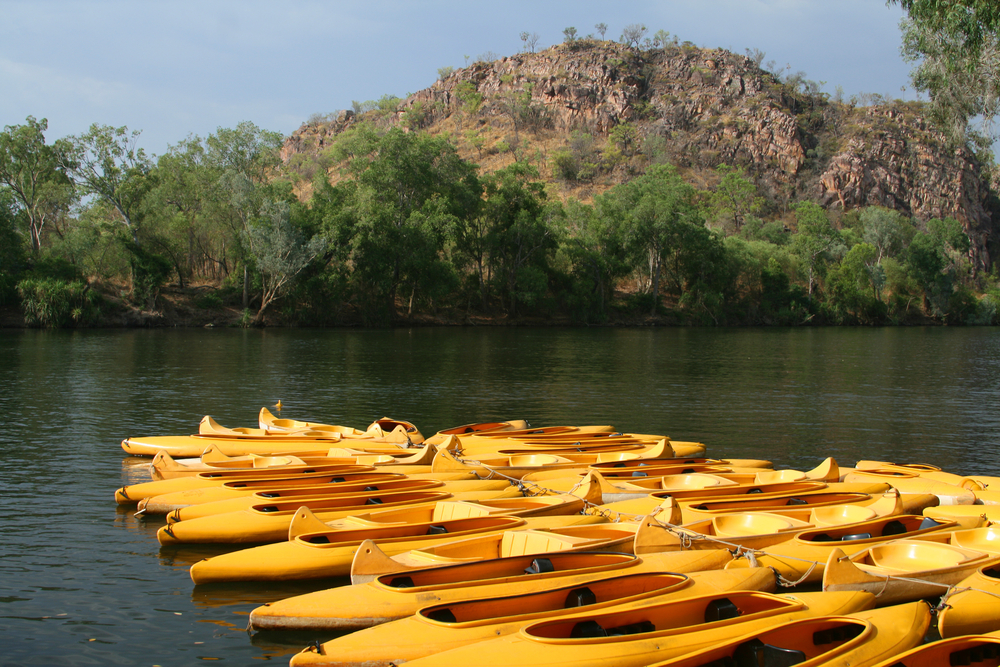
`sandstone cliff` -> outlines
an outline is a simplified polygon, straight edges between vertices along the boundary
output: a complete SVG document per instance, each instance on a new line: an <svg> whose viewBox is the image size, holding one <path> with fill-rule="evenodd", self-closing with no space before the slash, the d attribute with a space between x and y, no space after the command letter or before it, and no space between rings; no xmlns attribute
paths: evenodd
<svg viewBox="0 0 1000 667"><path fill-rule="evenodd" d="M473 64L406 98L393 110L364 114L376 122L451 134L463 154L489 171L519 159L533 160L564 194L584 199L640 172L651 161L670 161L699 186L712 186L712 170L720 164L740 165L755 181L777 216L792 201L807 199L840 211L874 204L893 208L919 220L950 216L962 222L973 241L972 260L980 270L991 265L991 247L998 239L990 211L991 191L971 151L951 148L923 119L919 104L898 102L859 108L783 83L747 58L724 50L703 50L688 44L640 52L613 42L579 41L575 44ZM326 122L305 124L286 141L283 156L286 162L330 166L316 159L338 134L359 120L349 110Z"/></svg>

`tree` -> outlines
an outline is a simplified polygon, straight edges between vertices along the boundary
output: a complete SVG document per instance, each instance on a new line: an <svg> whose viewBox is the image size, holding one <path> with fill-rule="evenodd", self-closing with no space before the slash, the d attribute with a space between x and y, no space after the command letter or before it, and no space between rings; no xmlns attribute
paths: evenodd
<svg viewBox="0 0 1000 667"><path fill-rule="evenodd" d="M229 195L228 199L240 222L244 240L251 225L264 209L265 202L273 198L274 193L270 177L281 163L279 151L283 143L283 138L280 133L264 130L249 121L242 121L234 129L220 128L206 139L208 163L220 171L219 183ZM245 261L243 287L243 308L249 307L250 270Z"/></svg>
<svg viewBox="0 0 1000 667"><path fill-rule="evenodd" d="M341 138L339 147L351 155L347 168L354 181L349 194L349 214L340 217L332 236L345 239L350 246L350 258L365 307L365 320L382 325L393 317L399 288L409 287L411 302L416 293L430 288L434 276L439 275L445 236L462 216L477 209L481 192L475 166L462 160L447 139L393 129L380 136L372 127L364 127Z"/></svg>
<svg viewBox="0 0 1000 667"><path fill-rule="evenodd" d="M46 222L50 217L67 208L72 198L72 185L60 163L60 156L69 148L62 140L51 146L45 143L44 133L47 129L47 120L36 121L34 117L28 115L25 125L6 126L0 136L0 182L8 187L27 221L31 250L37 255L41 247L41 235Z"/></svg>
<svg viewBox="0 0 1000 667"><path fill-rule="evenodd" d="M824 269L826 262L831 260L844 249L840 236L833 227L825 211L817 204L810 202L802 202L795 206L798 230L792 245L808 266L808 294L812 296L816 275Z"/></svg>
<svg viewBox="0 0 1000 667"><path fill-rule="evenodd" d="M595 28L598 32L602 40L604 39L608 27L606 23L601 22L595 25Z"/></svg>
<svg viewBox="0 0 1000 667"><path fill-rule="evenodd" d="M124 126L117 128L97 124L93 124L87 133L70 139L71 147L60 156L61 167L67 171L86 195L95 195L113 207L135 246L141 246L139 234L145 214L144 199L155 184L155 178L151 176L152 161L138 144L139 130L130 131Z"/></svg>
<svg viewBox="0 0 1000 667"><path fill-rule="evenodd" d="M21 273L25 266L24 246L15 227L15 222L18 206L12 193L9 188L0 188L0 306L5 306L13 302L16 298L15 286Z"/></svg>
<svg viewBox="0 0 1000 667"><path fill-rule="evenodd" d="M662 48L666 47L670 40L670 32L660 29L653 35L652 42L653 46Z"/></svg>
<svg viewBox="0 0 1000 667"><path fill-rule="evenodd" d="M748 216L755 215L763 208L764 199L758 195L758 191L756 187L746 176L743 168L720 165L715 170L720 180L715 190L711 193L710 202L710 208L714 215L731 219L737 233L741 230Z"/></svg>
<svg viewBox="0 0 1000 667"><path fill-rule="evenodd" d="M255 266L260 273L262 286L261 305L254 319L255 324L262 324L266 308L286 292L296 278L316 256L322 252L326 244L326 238L317 235L307 241L301 232L290 222L290 208L287 202L269 201L264 204L259 221L244 231L247 245L254 259Z"/></svg>
<svg viewBox="0 0 1000 667"><path fill-rule="evenodd" d="M574 27L568 27L563 30L564 42L571 45L576 41L577 37L577 29Z"/></svg>
<svg viewBox="0 0 1000 667"><path fill-rule="evenodd" d="M861 242L851 248L837 268L832 270L828 278L828 283L831 301L835 308L849 318L865 324L874 324L879 322L885 317L887 310L881 299L881 291L886 282L885 272L877 261L877 250L872 244Z"/></svg>
<svg viewBox="0 0 1000 667"><path fill-rule="evenodd" d="M612 215L601 215L594 206L588 206L572 200L565 207L565 250L572 264L571 272L574 279L571 296L571 305L586 321L592 314L604 320L616 281L629 273L629 267L622 237L622 229ZM603 200L597 199L595 204Z"/></svg>
<svg viewBox="0 0 1000 667"><path fill-rule="evenodd" d="M900 252L909 242L915 231L911 224L898 212L884 207L872 206L862 209L859 216L862 227L862 235L863 241L871 245L876 251L876 263L880 264L884 258L894 256Z"/></svg>
<svg viewBox="0 0 1000 667"><path fill-rule="evenodd" d="M933 219L927 222L927 231L915 234L906 252L906 264L909 271L923 289L924 294L923 303L925 309L937 315L944 315L947 311L950 298L954 289L955 281L961 269L961 258L968 252L970 241L959 222L951 218L943 219Z"/></svg>
<svg viewBox="0 0 1000 667"><path fill-rule="evenodd" d="M230 205L230 192L222 186L223 169L208 159L205 143L198 136L191 136L168 148L168 152L158 157L155 169L156 185L147 196L149 215L147 222L147 241L160 252L171 259L182 288L186 274L216 277L228 275L229 269L227 249L238 245L243 227L236 210Z"/></svg>
<svg viewBox="0 0 1000 667"><path fill-rule="evenodd" d="M518 303L533 303L546 286L545 274L547 269L546 254L556 246L555 230L547 223L544 184L537 180L538 174L534 167L521 163L516 163L483 178L484 199L482 213L486 222L489 259L500 290L511 316L516 316Z"/></svg>
<svg viewBox="0 0 1000 667"><path fill-rule="evenodd" d="M531 53L534 53L540 38L537 32L532 32L530 33L525 31L520 33L520 37L527 51Z"/></svg>
<svg viewBox="0 0 1000 667"><path fill-rule="evenodd" d="M660 295L661 282L668 271L672 271L676 287L682 292L687 282L688 256L680 257L682 241L694 231L690 227L699 227L707 233L696 200L697 190L682 180L674 167L669 165L655 165L642 176L612 189L602 197L597 208L604 215L614 217L622 227L625 244L632 256L636 267L645 264L649 277L649 292L652 296L651 315L655 313L661 302Z"/></svg>
<svg viewBox="0 0 1000 667"><path fill-rule="evenodd" d="M904 57L918 64L910 75L917 90L927 91L931 98L930 111L932 117L953 141L961 143L971 139L982 147L988 146L989 140L970 131L970 120L981 116L988 135L992 121L1000 109L1000 4L989 0L888 0L888 4L899 4L910 16L902 24Z"/></svg>
<svg viewBox="0 0 1000 667"><path fill-rule="evenodd" d="M639 48L642 39L648 30L644 24L630 24L623 29L621 37L621 42L635 49Z"/></svg>

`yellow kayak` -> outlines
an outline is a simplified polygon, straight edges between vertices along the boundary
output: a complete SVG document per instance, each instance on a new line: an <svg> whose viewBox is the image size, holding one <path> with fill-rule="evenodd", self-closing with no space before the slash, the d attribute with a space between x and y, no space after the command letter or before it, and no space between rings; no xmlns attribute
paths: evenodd
<svg viewBox="0 0 1000 667"><path fill-rule="evenodd" d="M319 466L342 465L360 465L382 467L415 466L430 466L437 450L428 444L411 453L407 450L398 450L402 455L386 454L373 454L356 449L339 447L320 450L290 452L280 456L266 456L254 454L233 457L227 456L211 445L197 458L174 458L165 451L158 452L149 466L153 481L194 475L200 472L269 470L285 470L289 475Z"/></svg>
<svg viewBox="0 0 1000 667"><path fill-rule="evenodd" d="M388 477L365 479L341 478L330 483L281 483L227 484L168 494L157 495L140 502L138 507L150 513L168 513L178 509L191 509L184 516L191 518L215 513L233 511L264 502L289 502L300 501L299 505L308 504L309 500L369 492L436 490L451 492L501 490L511 485L504 480L437 480L430 476L418 474L399 478ZM193 509L203 505L201 510Z"/></svg>
<svg viewBox="0 0 1000 667"><path fill-rule="evenodd" d="M981 567L969 575L950 590L938 615L938 628L942 637L949 638L969 634L982 634L990 632L1000 631L1000 568L992 563Z"/></svg>
<svg viewBox="0 0 1000 667"><path fill-rule="evenodd" d="M965 505L961 506L946 506L928 507L923 510L923 515L939 520L956 521L968 527L980 524L984 521L995 523L1000 523L1000 506L994 505Z"/></svg>
<svg viewBox="0 0 1000 667"><path fill-rule="evenodd" d="M386 554L393 555L439 542L452 541L479 534L503 531L523 527L583 524L600 520L594 517L576 515L532 518L497 516L466 518L414 524L356 528L300 534L287 541L244 549L202 560L191 567L190 574L195 584L225 581L286 581L349 575L351 564L360 544L366 540L374 540Z"/></svg>
<svg viewBox="0 0 1000 667"><path fill-rule="evenodd" d="M334 522L325 522L326 527L337 528L352 525L381 525L415 523L450 518L497 515L520 516L546 516L580 514L585 505L584 500L574 495L564 494L556 496L520 496L492 498L472 501L448 501L396 509L385 509L371 508L366 512ZM300 520L293 530L293 534L324 529L318 523L309 524Z"/></svg>
<svg viewBox="0 0 1000 667"><path fill-rule="evenodd" d="M655 602L742 590L773 590L773 578L758 569L750 578L738 580L727 578L732 572L714 570L686 575L670 573L635 574L595 580L584 586L559 588L539 593L424 607L412 616L355 632L304 650L292 658L292 667L328 665L351 665L377 667L410 660L513 633L528 624L579 612L614 611L640 607Z"/></svg>
<svg viewBox="0 0 1000 667"><path fill-rule="evenodd" d="M998 564L1000 558L982 552L934 542L902 539L864 549L849 556L841 548L831 551L824 569L823 590L833 591L866 590L877 595L879 606L889 605L942 595L953 585L957 584L981 566Z"/></svg>
<svg viewBox="0 0 1000 667"><path fill-rule="evenodd" d="M424 606L474 599L489 599L509 595L512 591L527 594L565 587L585 585L592 581L616 575L661 572L683 573L719 569L733 558L728 550L652 554L642 557L611 553L557 553L544 557L526 556L427 568L398 575L386 575L365 584L338 587L292 597L258 607L251 612L249 622L250 629L297 630L358 629L409 616Z"/></svg>
<svg viewBox="0 0 1000 667"><path fill-rule="evenodd" d="M727 638L765 630L796 619L857 612L874 607L874 596L866 593L804 593L793 595L780 595L751 591L733 591L662 602L654 600L643 606L621 611L602 610L575 614L529 624L516 633L432 655L406 663L418 667L474 665L483 667L517 665L525 667L589 666L642 667L656 661L712 647Z"/></svg>
<svg viewBox="0 0 1000 667"><path fill-rule="evenodd" d="M307 499L317 499L326 497L400 491L437 490L446 491L445 483L427 479L412 479L405 477L398 479L380 479L374 476L371 480L349 481L318 486L290 487L272 486L221 485L153 496L140 502L137 508L148 514L166 514L178 509L212 505L204 514L233 511L264 502L297 502L301 505L307 503Z"/></svg>
<svg viewBox="0 0 1000 667"><path fill-rule="evenodd" d="M183 508L168 515L168 524L158 530L157 537L161 544L194 543L255 543L284 541L300 534L340 528L395 525L492 515L537 516L572 514L573 502L557 498L555 504L545 504L522 497L516 487L509 486L502 490L450 493L439 491L399 492L334 497L308 500L308 505L300 505L301 501L279 503L263 502L240 510L185 519L185 513L197 508ZM500 505L483 504L504 501L514 504ZM408 517L403 523L392 520L402 516ZM372 510L386 508L377 513Z"/></svg>
<svg viewBox="0 0 1000 667"><path fill-rule="evenodd" d="M717 515L709 519L682 525L673 525L658 516L644 517L636 534L635 550L637 554L679 549L698 549L726 547L758 550L790 540L799 533L814 528L849 524L898 514L898 496L887 494L883 501L868 506L854 505L837 505L801 510L786 510L782 512L743 512Z"/></svg>
<svg viewBox="0 0 1000 667"><path fill-rule="evenodd" d="M810 522L815 526L849 523L867 519L904 513L904 506L900 495L894 491L872 495L866 494L829 494L824 491L816 495L798 499L804 502L790 502L786 499L772 500L760 506L735 498L735 506L726 498L696 503L686 503L684 511L669 492L655 492L643 497L605 503L597 507L589 507L586 512L605 516L612 520L639 520L654 511L666 514L658 515L659 521L677 525L693 524L711 520L715 517L739 513L761 513L776 514ZM871 516L862 510L871 510Z"/></svg>
<svg viewBox="0 0 1000 667"><path fill-rule="evenodd" d="M734 513L682 526L675 526L652 517L646 517L639 524L635 540L635 553L641 554L684 549L731 548L738 546L749 549L761 549L793 538L797 533L816 527L806 521L774 514L760 513Z"/></svg>
<svg viewBox="0 0 1000 667"><path fill-rule="evenodd" d="M832 552L841 548L846 548L855 553L890 541L919 536L935 531L953 530L957 525L953 522L942 523L917 515L899 515L851 524L813 529L799 533L791 539L740 557L730 564L731 567L760 566L774 567L783 577L796 583L822 581L824 569Z"/></svg>
<svg viewBox="0 0 1000 667"><path fill-rule="evenodd" d="M716 646L676 658L651 663L648 667L699 667L730 665L737 667L744 665L815 667L869 667L884 660L891 665L896 655L913 647L921 642L930 624L931 618L929 607L921 601L910 604L861 612L838 617L824 617L793 621L773 628L732 639L724 638Z"/></svg>
<svg viewBox="0 0 1000 667"><path fill-rule="evenodd" d="M218 486L228 483L252 484L257 481L266 481L270 482L291 478L300 479L309 478L318 480L315 484L325 484L339 478L344 481L355 475L365 474L390 475L384 479L392 478L401 479L404 473L400 472L376 472L374 466L342 465L311 467L301 471L267 470L202 472L192 476L138 483L119 488L115 493L116 502L120 504L134 504L153 496L194 489Z"/></svg>
<svg viewBox="0 0 1000 667"><path fill-rule="evenodd" d="M941 505L973 505L976 501L975 493L967 487L912 474L890 471L847 471L842 478L846 482L883 481L890 484L902 493L917 494L931 494L937 496Z"/></svg>
<svg viewBox="0 0 1000 667"><path fill-rule="evenodd" d="M415 445L423 443L424 439L418 428L411 422L384 417L373 422L363 431L349 427L277 418L264 407L258 415L259 426L273 436L305 430L335 432L342 434L345 439L361 439Z"/></svg>
<svg viewBox="0 0 1000 667"><path fill-rule="evenodd" d="M785 510L798 510L841 505L869 505L882 502L887 485L853 485L847 486L840 484L835 488L831 485L824 489L795 493L749 494L739 497L721 497L694 499L676 499L681 509L683 523L691 523L722 514L738 512L769 512ZM652 492L651 498L662 498L667 495L674 495L669 492Z"/></svg>
<svg viewBox="0 0 1000 667"><path fill-rule="evenodd" d="M245 433L232 429L185 436L164 436L130 437L122 441L122 448L131 455L154 456L162 450L175 457L198 457L210 444L228 456L242 456L252 454L272 455L339 445L347 441L353 447L376 453L397 453L401 447L412 447L423 443L423 437L412 423L385 418L372 423L366 431L360 432L349 427L318 425L284 430L268 427L263 434L253 431Z"/></svg>
<svg viewBox="0 0 1000 667"><path fill-rule="evenodd" d="M518 528L410 550L390 557L370 539L361 544L353 559L350 572L352 584L366 583L386 574L395 574L436 565L448 565L492 559L570 551L633 553L636 524L622 523L599 523L561 527Z"/></svg>
<svg viewBox="0 0 1000 667"><path fill-rule="evenodd" d="M983 667L992 667L997 664L1000 657L1000 633L992 633L973 636L964 636L941 640L913 648L879 663L872 667L921 667L967 665L979 665Z"/></svg>

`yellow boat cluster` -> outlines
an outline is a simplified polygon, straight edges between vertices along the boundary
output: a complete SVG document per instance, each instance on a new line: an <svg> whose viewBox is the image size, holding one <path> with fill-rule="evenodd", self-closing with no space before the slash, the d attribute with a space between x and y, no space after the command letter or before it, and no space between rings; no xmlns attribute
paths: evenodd
<svg viewBox="0 0 1000 667"><path fill-rule="evenodd" d="M195 436L129 438L121 444L129 454L153 456L150 481L117 489L116 501L167 519L156 535L161 544L242 543L253 546L195 562L189 570L194 583L266 580L305 580L350 575L351 583L266 604L250 613L252 630L328 630L339 637L296 653L290 665L580 665L718 667L1000 665L1000 527L1000 478L956 475L931 466L862 461L846 469L829 458L810 470L776 470L765 460L705 458L705 446L657 435L619 432L609 426L532 427L519 421L470 424L439 432L426 440L412 423L384 418L362 429L277 418L264 408L257 427L228 429L205 416ZM924 643L934 621L941 641Z"/></svg>

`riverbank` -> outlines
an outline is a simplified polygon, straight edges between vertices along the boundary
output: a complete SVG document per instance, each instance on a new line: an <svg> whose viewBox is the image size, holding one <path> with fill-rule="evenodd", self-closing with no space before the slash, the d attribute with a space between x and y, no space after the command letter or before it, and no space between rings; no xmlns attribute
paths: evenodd
<svg viewBox="0 0 1000 667"><path fill-rule="evenodd" d="M144 309L124 297L124 286L100 284L93 287L100 295L98 314L90 321L72 328L237 328L250 326L256 308L245 311L225 289L213 284L166 285L161 289L153 309ZM540 327L567 326L640 327L714 326L712 321L694 321L672 308L677 304L667 304L660 314L652 316L646 310L617 313L602 323L581 322L562 314L509 317L503 314L491 315L458 309L440 309L434 313L422 312L406 315L406 303L398 303L396 316L390 328L443 326L447 327L508 326ZM349 304L340 307L335 314L320 321L293 308L274 307L268 310L262 326L283 328L306 327L332 327L359 328L365 326L360 310ZM19 308L8 306L0 308L0 328L30 328ZM904 320L891 324L897 326L932 326L944 323L919 313L912 313ZM800 321L762 322L754 326L838 326L807 316ZM628 294L619 295L622 301L628 300Z"/></svg>

